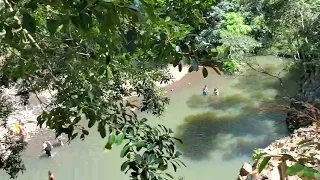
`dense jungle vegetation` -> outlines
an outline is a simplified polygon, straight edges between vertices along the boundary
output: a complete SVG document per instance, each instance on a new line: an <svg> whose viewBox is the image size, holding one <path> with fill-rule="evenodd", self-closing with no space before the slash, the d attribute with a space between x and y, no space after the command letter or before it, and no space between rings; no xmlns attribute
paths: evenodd
<svg viewBox="0 0 320 180"><path fill-rule="evenodd" d="M246 57L257 55L276 55L293 57L292 67L299 64L318 64L320 53L320 0L180 0L63 0L0 0L0 50L2 58L0 75L2 86L7 87L15 85L19 88L19 95L28 100L29 93L38 93L47 89L57 92L50 112L45 110L38 118L38 123L41 127L45 123L48 127L55 130L57 136L62 133L66 133L70 140L77 138L85 139L89 132L87 128L78 124L82 116L86 117L89 129L97 124L101 138L109 138L105 148L110 149L115 145L124 144L120 155L125 159L120 171L130 172L132 179L166 179L173 176L165 172L167 168L185 166L179 159L180 154L174 146L181 141L173 137L170 130L164 126L151 127L146 119L140 119L134 114L127 112L127 107L133 106L122 98L138 93L143 100L139 110L149 112L156 116L161 116L170 100L162 95L155 83L156 81L167 82L170 78L167 72L162 69L171 63L181 70L183 64L193 64L205 66L202 71L204 78L208 75L207 68L214 68L217 72L234 73L241 70L248 62ZM26 170L20 157L25 144L16 142L8 136L4 139L9 154L1 154L0 167L9 173L12 178L17 178L20 172ZM13 109L6 101L2 99L0 116L3 126L6 126L6 118ZM132 87L123 87L128 82ZM192 67L188 71L197 70Z"/></svg>

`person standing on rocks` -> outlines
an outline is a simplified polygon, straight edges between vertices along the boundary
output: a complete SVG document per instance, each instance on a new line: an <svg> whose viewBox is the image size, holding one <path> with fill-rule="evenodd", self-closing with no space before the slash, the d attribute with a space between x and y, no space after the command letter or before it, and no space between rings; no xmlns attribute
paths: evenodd
<svg viewBox="0 0 320 180"><path fill-rule="evenodd" d="M25 130L23 126L24 124L20 121L18 126L19 130L19 134L22 142L23 141L24 141L26 133L25 134Z"/></svg>

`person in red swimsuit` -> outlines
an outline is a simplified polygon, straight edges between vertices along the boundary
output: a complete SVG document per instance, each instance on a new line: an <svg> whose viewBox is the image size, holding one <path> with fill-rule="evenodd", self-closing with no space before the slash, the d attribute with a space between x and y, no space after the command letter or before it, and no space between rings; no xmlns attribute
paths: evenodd
<svg viewBox="0 0 320 180"><path fill-rule="evenodd" d="M21 140L24 140L25 136L25 131L23 127L24 124L20 122L19 123L19 134L21 138Z"/></svg>

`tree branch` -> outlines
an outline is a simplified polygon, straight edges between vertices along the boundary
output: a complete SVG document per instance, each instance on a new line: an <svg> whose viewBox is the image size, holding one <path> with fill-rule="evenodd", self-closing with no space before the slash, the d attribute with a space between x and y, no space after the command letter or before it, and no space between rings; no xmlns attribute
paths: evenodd
<svg viewBox="0 0 320 180"><path fill-rule="evenodd" d="M260 70L253 67L250 63L246 62L247 65L253 70L260 73L265 74L271 77L278 79L281 87L283 87L283 90L285 94L289 97L290 97L290 96L285 89L283 84L283 80L279 76L282 71L277 75L274 75L270 73L265 70L258 64L257 64L260 69Z"/></svg>

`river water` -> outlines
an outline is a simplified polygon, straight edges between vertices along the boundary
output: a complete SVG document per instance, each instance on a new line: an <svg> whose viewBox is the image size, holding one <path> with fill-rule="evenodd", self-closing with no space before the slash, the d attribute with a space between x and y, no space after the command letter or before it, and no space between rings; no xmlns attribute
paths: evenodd
<svg viewBox="0 0 320 180"><path fill-rule="evenodd" d="M285 118L285 114L272 112L263 113L257 109L267 107L279 102L274 96L284 93L277 79L248 70L246 74L236 77L229 77L219 76L213 71L209 71L209 76L205 79L201 76L201 68L199 72L190 73L174 85L174 90L167 93L171 100L164 117L156 118L140 112L140 117L148 117L150 125L163 124L172 129L177 137L184 141L184 145L177 145L183 154L182 160L187 164L187 168L179 169L177 173L172 173L176 178L183 177L187 180L193 180L201 178L203 180L236 180L240 167L244 161L251 161L253 148L263 148L276 139L287 135L285 124L273 126ZM39 158L42 144L40 140L31 142L23 158L27 168L26 172L18 177L19 180L41 180L46 179L48 170L53 172L57 180L94 180L99 179L128 180L129 178L120 171L120 166L124 160L119 157L121 147L117 147L106 153L102 150L107 140L101 138L93 127L91 134L85 141L75 140L71 144L55 148L56 155L52 158ZM284 65L282 60L274 57L258 57L257 61L267 70L274 73L280 72ZM297 85L287 77L284 83L287 88L286 93L292 94L296 93ZM201 95L204 84L208 86L210 95L206 96ZM220 97L212 96L213 90L217 86L220 90ZM4 172L0 171L0 179L10 179Z"/></svg>

